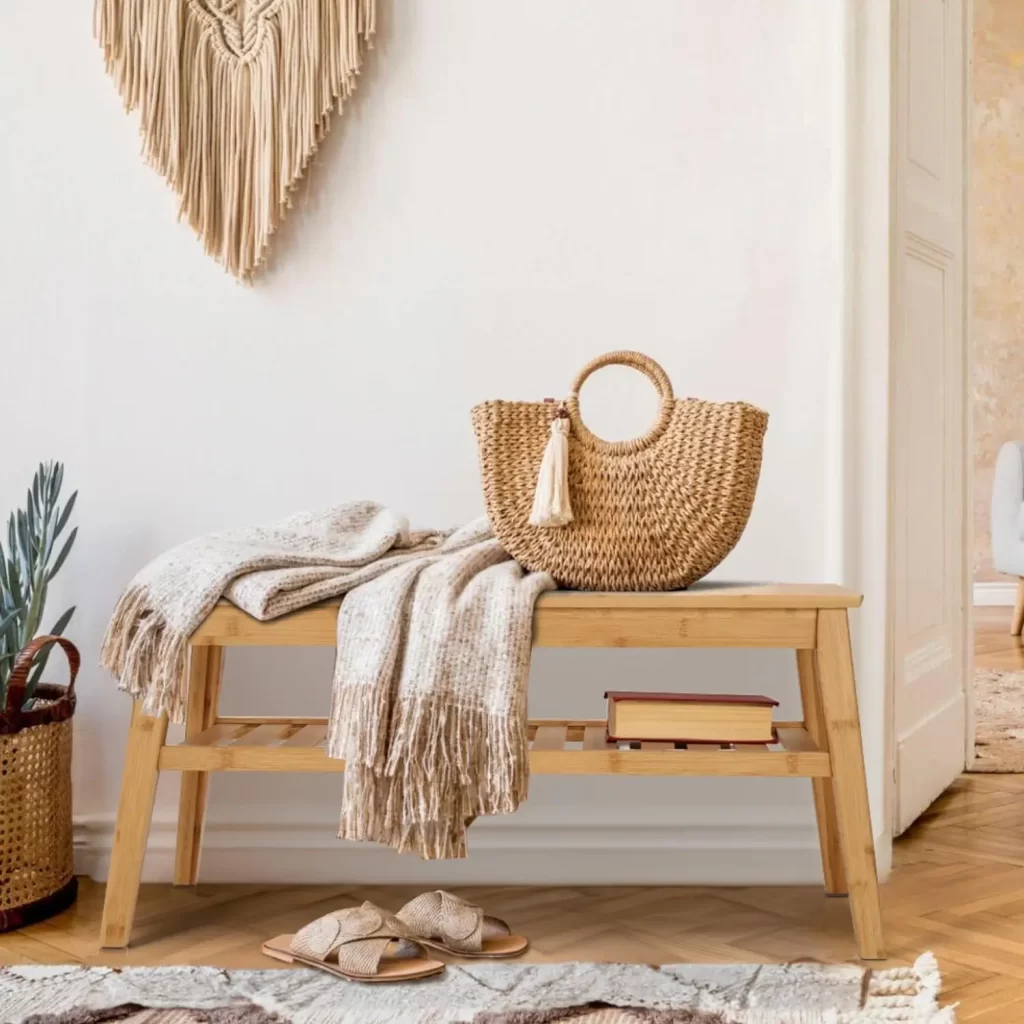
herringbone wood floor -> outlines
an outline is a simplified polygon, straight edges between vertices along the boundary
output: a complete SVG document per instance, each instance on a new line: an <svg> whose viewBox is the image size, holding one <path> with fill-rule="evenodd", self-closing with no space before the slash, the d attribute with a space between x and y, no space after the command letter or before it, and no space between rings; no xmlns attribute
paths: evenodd
<svg viewBox="0 0 1024 1024"><path fill-rule="evenodd" d="M960 1001L960 1020L980 1024L1016 1024L1024 1019L1024 776L964 775L896 845L894 875L882 891L890 963L908 962L927 948L936 952L944 973L944 1002ZM527 960L582 959L652 962L764 962L803 958L845 962L855 957L846 900L825 898L818 887L679 888L657 887L477 888L460 891L510 921L533 941ZM132 950L98 954L97 944L103 887L84 879L79 905L55 919L0 938L0 963L207 964L229 967L271 967L259 954L260 939L292 930L329 909L367 899L395 908L415 893L413 889L360 887L202 886L196 891L155 884L142 889ZM984 609L977 620L978 663L993 667L1024 667L1024 649L1007 635L1008 609Z"/></svg>

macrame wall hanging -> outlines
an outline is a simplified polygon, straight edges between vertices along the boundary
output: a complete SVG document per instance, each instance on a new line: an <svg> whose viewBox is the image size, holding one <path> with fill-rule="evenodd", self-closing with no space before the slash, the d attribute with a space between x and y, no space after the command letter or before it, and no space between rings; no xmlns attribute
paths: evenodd
<svg viewBox="0 0 1024 1024"><path fill-rule="evenodd" d="M144 155L180 196L180 212L203 241L206 251L235 275L246 280L263 264L272 235L286 215L292 192L328 130L333 112L351 93L375 28L375 0L97 0L95 26L108 69L129 111L139 110Z"/></svg>

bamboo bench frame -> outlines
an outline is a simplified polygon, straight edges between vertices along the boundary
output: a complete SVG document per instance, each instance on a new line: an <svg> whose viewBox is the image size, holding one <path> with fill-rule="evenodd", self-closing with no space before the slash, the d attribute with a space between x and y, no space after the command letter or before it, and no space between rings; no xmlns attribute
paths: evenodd
<svg viewBox="0 0 1024 1024"><path fill-rule="evenodd" d="M702 585L684 592L616 594L557 591L540 596L534 615L534 645L553 647L661 647L786 648L795 650L803 709L803 720L777 723L778 742L762 746L658 743L608 744L603 720L533 720L529 726L531 771L535 773L802 777L811 779L827 895L848 895L859 954L863 959L884 959L881 917L847 614L862 602L859 594L834 585ZM190 638L189 694L184 742L166 744L167 719L144 716L137 701L133 709L101 928L102 947L125 948L130 937L159 771L174 770L182 774L174 882L188 886L197 882L209 773L219 771L343 772L345 762L328 758L323 750L326 718L220 716L218 706L225 649L235 646L334 646L338 602L322 604L269 622L261 622L222 601Z"/></svg>

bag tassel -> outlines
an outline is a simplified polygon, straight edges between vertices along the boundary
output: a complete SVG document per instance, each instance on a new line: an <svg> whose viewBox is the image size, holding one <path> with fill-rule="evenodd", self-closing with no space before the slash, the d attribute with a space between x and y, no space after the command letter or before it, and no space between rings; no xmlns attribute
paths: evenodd
<svg viewBox="0 0 1024 1024"><path fill-rule="evenodd" d="M539 470L533 505L529 521L530 525L544 528L561 527L573 521L568 479L568 438L570 421L568 413L561 407L550 425L550 435Z"/></svg>

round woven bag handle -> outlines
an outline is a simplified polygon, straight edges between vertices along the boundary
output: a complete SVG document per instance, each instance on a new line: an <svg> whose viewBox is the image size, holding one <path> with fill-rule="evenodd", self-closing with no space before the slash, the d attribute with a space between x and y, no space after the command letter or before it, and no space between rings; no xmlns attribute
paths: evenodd
<svg viewBox="0 0 1024 1024"><path fill-rule="evenodd" d="M587 363L579 372L573 382L570 396L566 405L577 438L587 446L611 453L625 454L641 450L657 440L668 426L674 410L674 392L668 374L656 361L640 352L624 350L604 354ZM635 369L644 374L654 385L660 395L660 406L657 420L648 432L638 438L612 442L606 441L596 436L583 424L579 410L579 392L586 379L597 370L610 365L621 365Z"/></svg>
<svg viewBox="0 0 1024 1024"><path fill-rule="evenodd" d="M21 713L30 670L36 654L49 643L56 643L63 649L69 663L70 677L65 699L73 697L75 682L80 666L80 654L75 645L65 638L52 635L43 635L37 637L24 647L17 657L8 680L6 707L0 710L0 714L13 722Z"/></svg>

